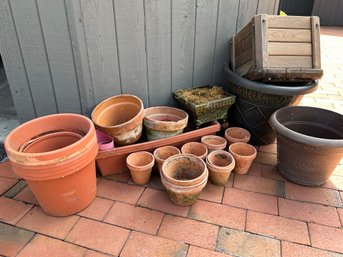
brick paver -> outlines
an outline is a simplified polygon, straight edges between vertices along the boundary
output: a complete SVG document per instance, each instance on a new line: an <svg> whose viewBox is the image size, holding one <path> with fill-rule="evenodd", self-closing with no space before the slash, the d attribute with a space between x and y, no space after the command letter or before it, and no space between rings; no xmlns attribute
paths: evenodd
<svg viewBox="0 0 343 257"><path fill-rule="evenodd" d="M181 241L197 246L213 250L215 248L218 231L218 226L216 226L188 219L166 215L164 218L159 231L158 236L169 238L174 240Z"/></svg>
<svg viewBox="0 0 343 257"><path fill-rule="evenodd" d="M238 175L232 172L229 181L225 187L216 186L209 182L193 206L179 206L170 201L161 183L158 173L154 173L147 185L138 186L131 180L129 171L109 176L97 178L97 196L90 206L77 214L67 217L52 217L43 212L26 182L15 175L8 161L0 163L0 256L74 256L97 257L113 256L200 257L222 257L226 256L245 257L271 256L294 257L306 256L317 257L343 257L343 159L327 183L319 187L305 187L287 181L277 170L277 144L273 144L258 147L258 155L246 175ZM322 28L321 44L324 73L317 91L304 96L300 104L330 109L343 114L343 27L337 28Z"/></svg>
<svg viewBox="0 0 343 257"><path fill-rule="evenodd" d="M281 256L280 249L280 241L262 236L256 235L249 233L226 228L221 228L219 232L218 241L216 249L217 251L233 255L233 256L256 257L277 257Z"/></svg>
<svg viewBox="0 0 343 257"><path fill-rule="evenodd" d="M187 245L181 242L176 241L156 236L149 235L137 232L133 232L130 236L124 248L121 253L121 257L131 257L133 256L150 257L154 256L159 257L182 257L186 256L188 247Z"/></svg>

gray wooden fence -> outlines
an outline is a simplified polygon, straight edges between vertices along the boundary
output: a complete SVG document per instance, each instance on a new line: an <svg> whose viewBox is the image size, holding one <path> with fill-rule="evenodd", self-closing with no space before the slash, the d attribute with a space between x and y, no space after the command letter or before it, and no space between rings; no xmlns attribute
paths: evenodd
<svg viewBox="0 0 343 257"><path fill-rule="evenodd" d="M131 93L140 97L145 106L172 104L171 92L177 89L216 83L221 82L223 64L229 60L228 39L239 30L257 13L273 14L277 12L279 0L0 0L0 49L19 119L25 121L35 117L58 112L68 112L89 114L93 107L103 99L121 93Z"/></svg>

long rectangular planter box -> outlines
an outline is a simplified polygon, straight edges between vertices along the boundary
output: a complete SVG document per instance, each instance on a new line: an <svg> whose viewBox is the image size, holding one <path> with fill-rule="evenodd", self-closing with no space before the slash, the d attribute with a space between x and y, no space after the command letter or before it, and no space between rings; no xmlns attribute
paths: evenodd
<svg viewBox="0 0 343 257"><path fill-rule="evenodd" d="M96 159L97 166L103 176L105 176L123 172L127 170L126 161L127 156L133 152L142 151L146 151L153 152L157 148L163 146L170 145L178 147L181 147L184 143L194 141L200 141L202 136L207 135L214 134L220 130L220 124L217 122L211 122L208 126L201 128L189 131L179 135L164 139L157 140L146 142L138 143L131 145L119 147L104 151L100 151L97 156Z"/></svg>

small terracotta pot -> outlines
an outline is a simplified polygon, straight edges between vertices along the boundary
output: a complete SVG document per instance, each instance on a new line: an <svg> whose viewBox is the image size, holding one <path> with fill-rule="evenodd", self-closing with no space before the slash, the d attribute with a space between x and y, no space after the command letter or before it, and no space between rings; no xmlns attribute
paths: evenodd
<svg viewBox="0 0 343 257"><path fill-rule="evenodd" d="M91 120L84 116L76 114L54 114L35 119L20 125L9 134L5 142L5 147L14 172L18 176L24 178L44 211L50 215L59 216L65 216L73 214L80 211L88 206L94 200L96 193L95 157L98 151L95 129Z"/></svg>
<svg viewBox="0 0 343 257"><path fill-rule="evenodd" d="M227 140L219 136L213 135L206 135L208 136L203 136L201 139L201 143L205 145L207 148L209 153L215 150L223 150L226 148L227 144Z"/></svg>
<svg viewBox="0 0 343 257"><path fill-rule="evenodd" d="M204 144L197 142L191 142L184 144L181 149L181 152L184 154L192 154L202 159L203 160L205 160L208 154L208 150L206 146Z"/></svg>
<svg viewBox="0 0 343 257"><path fill-rule="evenodd" d="M154 156L156 161L158 171L161 172L162 166L165 161L166 160L170 157L181 153L179 149L177 147L171 146L165 146L157 148L156 148L154 152L153 153Z"/></svg>
<svg viewBox="0 0 343 257"><path fill-rule="evenodd" d="M158 106L156 107L151 107L144 110L144 124L146 131L148 141L161 139L170 137L181 134L187 125L188 121L188 114L182 110L176 108L164 106Z"/></svg>
<svg viewBox="0 0 343 257"><path fill-rule="evenodd" d="M127 166L130 171L132 179L136 184L141 185L147 184L150 178L151 174L152 167L154 166L155 161L154 157L151 153L144 151L139 151L141 152L136 152L129 155L126 160Z"/></svg>
<svg viewBox="0 0 343 257"><path fill-rule="evenodd" d="M140 137L142 133L142 129L143 115L144 109L142 101L137 97L133 95L126 94L122 94L107 99L98 104L94 109L91 116L92 120L97 128L101 131L113 137L115 144L120 146L127 145L131 144L137 141Z"/></svg>
<svg viewBox="0 0 343 257"><path fill-rule="evenodd" d="M234 169L235 165L235 161L233 156L229 153L223 150L215 150L208 155L206 159L206 163L209 171L210 178L213 184L221 186L225 186L229 179L232 170Z"/></svg>
<svg viewBox="0 0 343 257"><path fill-rule="evenodd" d="M109 150L113 148L114 148L114 142L112 137L103 132L99 130L96 130L97 142L98 140L99 151Z"/></svg>
<svg viewBox="0 0 343 257"><path fill-rule="evenodd" d="M198 196L204 187L205 187L208 180L208 171L206 165L202 159L193 155L187 154L180 154L171 157L167 159L164 163L162 167L161 178L162 183L166 189L169 197L174 203L181 205L191 205L197 200Z"/></svg>
<svg viewBox="0 0 343 257"><path fill-rule="evenodd" d="M231 153L235 160L235 165L234 172L238 173L239 174L246 174L248 171L251 165L252 161L256 158L257 152L256 148L253 146L249 144L245 143L241 143L237 142L239 143L234 143L229 146L229 152Z"/></svg>
<svg viewBox="0 0 343 257"><path fill-rule="evenodd" d="M241 142L245 143L249 142L250 138L250 132L242 128L238 127L231 127L225 130L225 137L228 142L228 145L231 145L232 143Z"/></svg>

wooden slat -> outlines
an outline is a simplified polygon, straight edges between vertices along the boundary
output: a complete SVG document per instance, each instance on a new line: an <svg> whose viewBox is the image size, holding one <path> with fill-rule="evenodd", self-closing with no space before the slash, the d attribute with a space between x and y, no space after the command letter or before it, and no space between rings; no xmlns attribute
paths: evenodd
<svg viewBox="0 0 343 257"><path fill-rule="evenodd" d="M244 26L250 22L254 15L256 15L258 0L240 0L238 17L236 33L240 31Z"/></svg>
<svg viewBox="0 0 343 257"><path fill-rule="evenodd" d="M230 53L228 45L229 39L235 34L236 26L236 19L234 19L238 14L238 8L239 0L228 0L222 1L219 1L218 15L217 30L216 40L215 57L213 71L213 79L215 84L222 82L223 78L223 67L225 63L229 62L230 58Z"/></svg>
<svg viewBox="0 0 343 257"><path fill-rule="evenodd" d="M30 86L28 82L24 63L19 43L11 13L11 9L8 0L0 0L0 52L5 68L7 77L17 113L18 119L22 122L32 119L36 117L35 106L31 95Z"/></svg>
<svg viewBox="0 0 343 257"><path fill-rule="evenodd" d="M252 33L246 37L242 40L238 41L235 40L236 44L235 53L235 55L238 55L242 53L253 46L253 37ZM239 36L239 35L240 34L236 35Z"/></svg>
<svg viewBox="0 0 343 257"><path fill-rule="evenodd" d="M299 30L289 29L269 29L268 32L268 41L279 42L311 42L311 30L307 30L303 29Z"/></svg>
<svg viewBox="0 0 343 257"><path fill-rule="evenodd" d="M71 41L69 33L64 0L37 0L38 9L47 52L56 99L59 112L64 112L81 113L80 97L73 55L73 51L71 45ZM55 10L52 13L51 10Z"/></svg>
<svg viewBox="0 0 343 257"><path fill-rule="evenodd" d="M82 0L81 4L83 15L85 32L87 47L90 68L95 98L97 103L104 99L121 93L120 80L118 61L116 37L116 31L114 21L113 4L112 0Z"/></svg>
<svg viewBox="0 0 343 257"><path fill-rule="evenodd" d="M269 16L268 19L269 28L290 28L295 29L293 28L302 29L310 29L311 25L311 19L310 17L292 16Z"/></svg>
<svg viewBox="0 0 343 257"><path fill-rule="evenodd" d="M273 42L269 42L268 47L268 51L269 55L294 55L307 56L311 56L312 54L312 44L310 43L293 43Z"/></svg>
<svg viewBox="0 0 343 257"><path fill-rule="evenodd" d="M123 93L128 93L133 94L141 98L145 106L148 106L148 88L147 73L146 50L144 30L145 32L144 23L144 10L143 1L139 0L114 0L115 17L117 33L117 37L119 56L119 62L122 90Z"/></svg>
<svg viewBox="0 0 343 257"><path fill-rule="evenodd" d="M75 66L81 99L82 113L89 116L95 104L92 81L90 71L87 48L86 43L84 27L84 19L82 13L80 0L65 0L68 22L69 30L72 43Z"/></svg>
<svg viewBox="0 0 343 257"><path fill-rule="evenodd" d="M172 91L183 88L187 88L192 87L193 62L194 50L194 32L195 22L194 24L195 16L195 0L182 0L174 1L172 0L172 46Z"/></svg>
<svg viewBox="0 0 343 257"><path fill-rule="evenodd" d="M235 67L237 68L246 63L252 60L253 58L253 48L249 48L249 49L237 56L236 55L235 62Z"/></svg>
<svg viewBox="0 0 343 257"><path fill-rule="evenodd" d="M308 56L269 56L269 68L277 67L281 67L300 68L311 68L312 66L312 57Z"/></svg>
<svg viewBox="0 0 343 257"><path fill-rule="evenodd" d="M195 42L194 59L193 87L196 87L213 83L213 69L215 44L216 32L217 14L218 6L218 0L198 0L197 4Z"/></svg>
<svg viewBox="0 0 343 257"><path fill-rule="evenodd" d="M320 32L319 17L315 16L313 16L311 21L312 39L313 64L313 68L321 68L321 62L320 43Z"/></svg>
<svg viewBox="0 0 343 257"><path fill-rule="evenodd" d="M146 0L145 3L146 31L147 53L148 70L149 92L149 103L151 106L164 105L171 105L171 24L171 18L170 1L160 0Z"/></svg>
<svg viewBox="0 0 343 257"><path fill-rule="evenodd" d="M27 0L23 1L19 0L11 0L11 4L19 40L25 65L33 99L35 104L36 114L40 116L58 112L58 111L55 99L55 95L50 74L50 69L48 61L38 13L36 3L34 0Z"/></svg>
<svg viewBox="0 0 343 257"><path fill-rule="evenodd" d="M255 65L256 68L268 67L268 42L266 36L268 32L268 24L267 15L263 14L254 17L254 23L255 27L254 34L255 47L254 51Z"/></svg>

